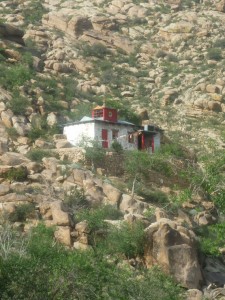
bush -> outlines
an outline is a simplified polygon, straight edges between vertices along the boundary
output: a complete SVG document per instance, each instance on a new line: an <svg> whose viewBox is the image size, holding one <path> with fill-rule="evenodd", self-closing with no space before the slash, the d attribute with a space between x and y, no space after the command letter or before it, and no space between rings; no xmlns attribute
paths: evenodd
<svg viewBox="0 0 225 300"><path fill-rule="evenodd" d="M37 228L33 229L26 250L25 256L21 256L15 252L0 260L0 294L2 300L38 300L43 299L50 300L54 299L56 300L93 299L144 300L180 300L182 291L174 282L171 278L166 275L158 268L154 268L150 270L139 269L134 271L128 268L110 261L109 257L105 257L104 253L91 251L75 251L67 250L55 243L53 237L54 231L50 228L46 228L40 224Z"/></svg>
<svg viewBox="0 0 225 300"><path fill-rule="evenodd" d="M83 52L83 56L86 57L94 56L95 57L103 59L106 55L111 54L111 51L107 49L108 48L104 45L100 43L97 43L92 45L86 44L84 44L82 48Z"/></svg>
<svg viewBox="0 0 225 300"><path fill-rule="evenodd" d="M13 181L21 181L21 182L25 180L26 180L27 176L27 169L24 167L20 167L16 168L13 168L8 171L1 176L8 180Z"/></svg>
<svg viewBox="0 0 225 300"><path fill-rule="evenodd" d="M106 240L107 246L107 248L110 253L111 254L124 255L128 258L134 258L138 256L143 256L145 241L145 236L144 227L142 223L138 222L130 224L131 223L124 223L119 227L114 227L110 229L108 236Z"/></svg>
<svg viewBox="0 0 225 300"><path fill-rule="evenodd" d="M10 128L6 128L6 130L8 135L12 140L16 140L17 139L19 135L17 131L14 127Z"/></svg>
<svg viewBox="0 0 225 300"><path fill-rule="evenodd" d="M84 141L83 145L85 150L85 160L88 165L89 163L95 168L101 165L102 161L104 161L106 153L99 141L91 140L93 141Z"/></svg>
<svg viewBox="0 0 225 300"><path fill-rule="evenodd" d="M27 247L28 238L22 236L16 231L8 224L6 223L0 227L0 270L1 268L1 260L6 260L11 257L9 256L15 255L19 258L26 255ZM1 272L0 274L0 279L1 277Z"/></svg>
<svg viewBox="0 0 225 300"><path fill-rule="evenodd" d="M23 115L25 114L28 106L30 104L28 99L22 96L17 95L17 97L15 93L14 93L11 100L10 101L9 105L11 110L12 110L14 114Z"/></svg>
<svg viewBox="0 0 225 300"><path fill-rule="evenodd" d="M221 60L222 58L222 53L220 48L210 48L208 51L207 57L209 58L207 59L217 60Z"/></svg>
<svg viewBox="0 0 225 300"><path fill-rule="evenodd" d="M54 157L58 158L58 154L54 152L49 150L37 149L33 149L31 150L27 153L27 157L31 160L37 162L41 162L44 157Z"/></svg>
<svg viewBox="0 0 225 300"><path fill-rule="evenodd" d="M144 201L148 203L154 203L163 204L168 203L169 199L168 199L167 195L159 190L157 191L153 191L149 189L142 185L137 187L136 193L144 198Z"/></svg>
<svg viewBox="0 0 225 300"><path fill-rule="evenodd" d="M225 223L218 223L220 224L211 225L204 228L202 230L200 233L201 238L200 239L200 248L202 252L208 255L218 256L221 254L220 253L219 249L225 247L224 234L225 236Z"/></svg>
<svg viewBox="0 0 225 300"><path fill-rule="evenodd" d="M0 82L3 86L4 88L12 90L16 88L17 87L24 85L24 83L32 78L32 74L31 70L25 65L20 64L12 66L9 68L4 68L1 73L0 76Z"/></svg>
<svg viewBox="0 0 225 300"><path fill-rule="evenodd" d="M215 45L214 43L214 47L219 48L223 48L224 50L225 46L225 38L220 39L216 40Z"/></svg>
<svg viewBox="0 0 225 300"><path fill-rule="evenodd" d="M33 215L35 211L35 207L33 203L29 203L25 204L21 204L17 206L16 205L15 211L10 214L9 216L9 220L12 222L25 222L27 218L31 215Z"/></svg>
<svg viewBox="0 0 225 300"><path fill-rule="evenodd" d="M88 209L80 211L76 216L78 221L86 220L88 224L88 227L90 231L89 237L90 239L89 243L90 242L93 247L97 247L98 245L107 234L108 224L104 221L107 219L114 220L119 218L122 214L119 210L110 205L106 205L101 207L93 209Z"/></svg>
<svg viewBox="0 0 225 300"><path fill-rule="evenodd" d="M47 12L47 11L44 7L40 1L34 0L30 3L30 5L26 7L22 10L22 14L24 18L26 25L33 24L33 25L37 24L41 24L41 22L43 14Z"/></svg>
<svg viewBox="0 0 225 300"><path fill-rule="evenodd" d="M80 210L88 207L88 202L87 200L83 189L81 189L75 188L70 191L69 195L67 194L64 198L64 202L68 209L75 213Z"/></svg>
<svg viewBox="0 0 225 300"><path fill-rule="evenodd" d="M123 147L122 146L118 141L114 140L111 145L112 148L115 152L120 153L123 151Z"/></svg>

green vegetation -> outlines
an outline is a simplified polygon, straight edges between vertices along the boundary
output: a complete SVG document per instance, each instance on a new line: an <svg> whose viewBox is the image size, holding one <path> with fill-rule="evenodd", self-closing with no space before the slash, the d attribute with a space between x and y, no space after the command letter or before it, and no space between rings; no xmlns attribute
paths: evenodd
<svg viewBox="0 0 225 300"><path fill-rule="evenodd" d="M107 246L108 251L112 255L122 255L130 259L130 258L134 258L138 256L141 257L143 256L144 247L146 240L146 238L143 225L141 222L137 222L132 224L126 223L124 223L117 227L113 227L109 232L109 233L104 242Z"/></svg>
<svg viewBox="0 0 225 300"><path fill-rule="evenodd" d="M225 38L221 38L223 39L217 39L215 43L214 42L214 47L217 48L223 48L224 50L225 46Z"/></svg>
<svg viewBox="0 0 225 300"><path fill-rule="evenodd" d="M201 229L199 233L200 237L200 248L202 252L208 255L219 256L221 255L220 251L220 247L224 249L225 245L224 237L225 231L225 223L219 223L213 225L207 226Z"/></svg>
<svg viewBox="0 0 225 300"><path fill-rule="evenodd" d="M9 221L12 222L25 222L28 217L33 215L35 211L35 207L33 203L28 203L26 204L21 204L17 206L16 205L15 211L10 214L9 217Z"/></svg>
<svg viewBox="0 0 225 300"><path fill-rule="evenodd" d="M58 158L58 154L54 152L49 150L39 149L33 149L31 150L27 153L27 157L33 161L37 162L41 162L44 157L54 157Z"/></svg>
<svg viewBox="0 0 225 300"><path fill-rule="evenodd" d="M0 84L5 88L9 90L14 90L18 88L20 86L24 85L26 81L30 80L32 77L32 72L30 68L29 70L29 67L23 64L16 64L10 67L2 66L2 70L0 74Z"/></svg>
<svg viewBox="0 0 225 300"><path fill-rule="evenodd" d="M16 94L16 92L14 92L11 100L10 101L9 106L11 110L12 110L14 114L19 115L23 115L25 114L28 107L30 103L28 99L19 95L18 90Z"/></svg>
<svg viewBox="0 0 225 300"><path fill-rule="evenodd" d="M2 174L2 177L10 181L17 181L21 182L25 180L26 180L27 176L27 170L26 168L21 166L22 167L14 168L13 168L7 171L6 173Z"/></svg>
<svg viewBox="0 0 225 300"><path fill-rule="evenodd" d="M222 53L220 48L210 48L209 50L208 48L208 53L207 55L208 59L217 60L218 60L218 61L222 59Z"/></svg>
<svg viewBox="0 0 225 300"><path fill-rule="evenodd" d="M106 152L104 148L103 149L101 143L98 142L100 141L92 140L84 140L81 144L82 148L83 146L85 150L85 161L88 165L89 164L94 168L98 167L104 160L106 153Z"/></svg>
<svg viewBox="0 0 225 300"><path fill-rule="evenodd" d="M89 237L89 242L94 248L99 247L99 243L107 236L109 225L104 221L107 219L114 220L118 219L122 215L120 211L117 210L117 209L110 205L104 205L99 207L90 209L85 209L81 211L76 215L75 216L79 222L80 221L86 220L87 221L89 232L90 230Z"/></svg>
<svg viewBox="0 0 225 300"><path fill-rule="evenodd" d="M86 43L82 45L81 50L82 48L82 53L84 57L92 57L90 56L96 57L101 59L105 57L107 55L111 53L106 46L100 43L95 43L97 44L90 45Z"/></svg>
<svg viewBox="0 0 225 300"><path fill-rule="evenodd" d="M123 151L123 147L122 146L118 141L114 140L111 145L112 149L116 152L118 153L122 153Z"/></svg>
<svg viewBox="0 0 225 300"><path fill-rule="evenodd" d="M84 193L84 191L83 189L73 188L70 192L65 195L64 200L64 204L66 205L67 209L73 213L74 213L82 209L87 208L88 204L88 202Z"/></svg>
<svg viewBox="0 0 225 300"><path fill-rule="evenodd" d="M108 260L101 252L87 251L84 252L67 250L61 247L53 241L53 230L43 226L39 226L33 230L29 239L29 243L24 245L23 256L16 251L0 258L0 289L1 299L6 300L25 300L32 299L36 300L43 299L49 300L54 299L58 300L65 299L71 300L78 299L116 299L121 300L125 299L130 300L134 299L139 300L177 300L182 299L182 289L175 285L171 278L165 275L157 268L146 270L141 269L134 271L113 261Z"/></svg>
<svg viewBox="0 0 225 300"><path fill-rule="evenodd" d="M213 154L205 156L202 159L205 166L204 167L204 172L200 178L193 178L196 182L201 181L201 185L203 188L208 194L219 209L220 209L221 213L225 213L225 201L224 203L225 195L225 188L224 184L225 180L225 170L224 168L225 164L225 160L224 151L222 150L218 150L213 153Z"/></svg>
<svg viewBox="0 0 225 300"><path fill-rule="evenodd" d="M43 14L47 12L47 11L42 4L41 1L36 0L32 0L31 3L22 10L22 13L25 20L26 25L32 24L33 25L40 24Z"/></svg>

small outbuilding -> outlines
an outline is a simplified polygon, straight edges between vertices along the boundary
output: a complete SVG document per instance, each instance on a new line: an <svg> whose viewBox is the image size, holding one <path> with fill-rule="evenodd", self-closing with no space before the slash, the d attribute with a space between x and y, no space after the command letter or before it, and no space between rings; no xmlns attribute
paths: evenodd
<svg viewBox="0 0 225 300"><path fill-rule="evenodd" d="M107 107L103 105L95 107L92 111L92 117L84 117L78 122L71 123L64 126L63 134L66 135L68 141L74 146L78 146L84 141L88 141L95 140L100 142L103 148L110 148L113 142L116 141L120 143L123 149L128 150L147 150L153 153L155 149L160 147L160 142L162 131L160 128L154 125L150 125L138 126L132 123L122 120L118 120L118 113L116 109Z"/></svg>

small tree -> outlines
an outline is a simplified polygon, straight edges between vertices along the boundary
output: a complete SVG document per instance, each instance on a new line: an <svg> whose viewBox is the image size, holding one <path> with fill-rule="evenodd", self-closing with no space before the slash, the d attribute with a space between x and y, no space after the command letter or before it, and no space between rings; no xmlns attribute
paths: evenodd
<svg viewBox="0 0 225 300"><path fill-rule="evenodd" d="M134 194L135 186L137 179L141 180L142 178L147 176L150 168L151 168L152 162L151 157L148 152L142 152L135 150L136 151L131 151L127 152L125 159L125 170L128 176L128 177L132 178L133 182L132 187L132 195Z"/></svg>
<svg viewBox="0 0 225 300"><path fill-rule="evenodd" d="M102 147L99 141L95 140L91 140L86 138L84 138L80 145L82 147L85 149L85 159L86 163L90 163L93 169L94 169L98 166L101 165L102 161L104 161L106 153L104 149Z"/></svg>

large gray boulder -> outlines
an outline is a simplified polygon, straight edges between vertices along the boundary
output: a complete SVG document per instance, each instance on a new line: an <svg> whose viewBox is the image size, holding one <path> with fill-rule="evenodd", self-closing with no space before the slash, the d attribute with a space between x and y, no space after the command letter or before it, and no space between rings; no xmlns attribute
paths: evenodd
<svg viewBox="0 0 225 300"><path fill-rule="evenodd" d="M160 265L167 273L172 275L182 286L191 289L199 288L202 281L202 276L197 254L195 236L193 232L178 224L168 219L161 219L157 222L152 224L146 229L147 239L147 243L145 251L145 257L147 266L150 267L155 264Z"/></svg>

